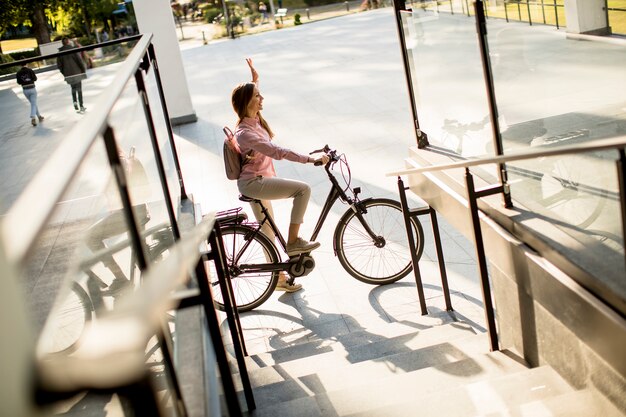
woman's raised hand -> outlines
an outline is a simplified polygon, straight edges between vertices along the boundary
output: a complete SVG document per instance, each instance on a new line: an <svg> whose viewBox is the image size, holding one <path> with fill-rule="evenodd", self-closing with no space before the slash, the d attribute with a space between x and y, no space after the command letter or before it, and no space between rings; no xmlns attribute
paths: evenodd
<svg viewBox="0 0 626 417"><path fill-rule="evenodd" d="M259 78L258 74L253 65L252 59L250 58L246 58L246 61L250 69L252 78L252 82L256 84L257 83Z"/></svg>

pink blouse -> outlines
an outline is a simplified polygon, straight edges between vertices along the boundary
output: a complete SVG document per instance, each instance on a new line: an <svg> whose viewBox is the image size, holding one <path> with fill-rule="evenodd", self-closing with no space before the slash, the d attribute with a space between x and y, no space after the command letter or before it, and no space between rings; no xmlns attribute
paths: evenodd
<svg viewBox="0 0 626 417"><path fill-rule="evenodd" d="M276 174L273 163L273 159L279 160L284 159L295 162L306 163L309 161L309 157L292 151L274 144L271 140L269 134L261 125L258 119L245 117L238 125L235 132L235 136L243 155L249 154L252 149L251 158L242 167L239 179L251 179L258 176L269 177L274 177Z"/></svg>

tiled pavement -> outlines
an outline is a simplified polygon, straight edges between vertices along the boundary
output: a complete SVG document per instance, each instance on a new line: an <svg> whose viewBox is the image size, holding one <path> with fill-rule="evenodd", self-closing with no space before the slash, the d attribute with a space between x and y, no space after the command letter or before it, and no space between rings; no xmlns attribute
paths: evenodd
<svg viewBox="0 0 626 417"><path fill-rule="evenodd" d="M204 47L182 50L198 122L175 128L186 185L205 213L240 206L235 182L226 180L221 163L222 126L235 124L235 116L230 105L230 93L235 84L250 79L244 58L251 56L260 74L260 85L264 100L264 115L276 133L276 140L282 145L304 153L328 144L345 153L350 164L353 184L363 188L362 196L399 197L395 178L385 177L385 173L402 166L408 147L415 143L396 29L391 9L382 9L272 32L212 43ZM425 251L420 263L430 315L421 317L413 274L390 286L374 287L357 281L344 271L331 251L334 225L346 208L338 204L332 211L319 237L322 247L314 252L317 267L311 274L299 280L304 289L294 294L278 293L256 310L241 316L249 353L261 352L315 339L370 328L380 332L382 323L395 322L416 328L440 321L436 314L445 309L429 219L422 219L426 237ZM440 218L440 226L453 305L457 313L483 330L483 319L473 246ZM322 170L315 167L280 161L276 163L279 176L303 180L312 185L313 193L302 230L305 237L310 234L329 189L329 185ZM290 203L274 204L280 227L286 230Z"/></svg>
<svg viewBox="0 0 626 417"><path fill-rule="evenodd" d="M250 79L244 58L252 57L261 77L261 91L265 98L264 115L271 124L281 145L304 153L328 144L346 154L351 167L352 184L363 189L362 196L398 198L396 181L384 174L400 167L409 147L415 143L397 32L391 8L386 8L255 35L181 47L194 108L199 119L197 123L175 127L176 141L186 186L205 213L241 205L235 183L225 178L221 161L222 125L234 125L235 119L230 103L230 93L235 84ZM346 208L339 205L333 209L319 238L323 246L315 252L316 270L300 281L305 289L295 294L276 293L265 305L241 317L249 352L254 353L308 340L364 329L380 331L382 323L397 322L415 328L438 322L437 314L444 309L429 220L422 221L427 236L425 251L420 263L431 316L420 316L415 285L412 274L395 284L383 287L373 287L351 278L342 268L332 252L334 225ZM40 74L38 84L40 109L46 117L44 123L34 128L29 123L27 106L19 88L8 83L0 85L1 164L3 213L32 176L42 158L54 148L79 117L71 108L68 89L57 71ZM456 312L482 330L483 317L472 245L440 218L440 226L453 304ZM279 175L308 182L314 190L302 230L305 237L311 231L329 188L322 170L310 165L276 162ZM112 74L102 73L84 82L87 108ZM287 228L288 203L275 203L275 209L280 228ZM420 204L413 197L412 205Z"/></svg>

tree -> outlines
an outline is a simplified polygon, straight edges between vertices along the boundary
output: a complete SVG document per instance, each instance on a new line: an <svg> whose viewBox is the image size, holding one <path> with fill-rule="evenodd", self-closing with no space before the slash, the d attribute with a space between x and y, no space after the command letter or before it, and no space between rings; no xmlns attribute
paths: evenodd
<svg viewBox="0 0 626 417"><path fill-rule="evenodd" d="M50 43L50 34L48 28L44 5L43 2L37 1L30 1L30 3L34 3L32 9L30 16L31 24L32 22L33 32L38 44Z"/></svg>
<svg viewBox="0 0 626 417"><path fill-rule="evenodd" d="M117 0L12 0L0 7L0 36L10 27L24 23L32 26L33 34L39 44L50 42L50 33L46 16L47 11L53 13L60 9L72 16L72 20L76 23L73 27L78 28L85 35L90 37L92 30L92 24L98 19L105 21L117 7Z"/></svg>
<svg viewBox="0 0 626 417"><path fill-rule="evenodd" d="M12 26L18 25L22 20L24 16L21 12L21 5L19 4L23 2L19 0L11 1L11 2L0 7L0 38L8 28ZM0 44L0 53L2 53L1 46Z"/></svg>
<svg viewBox="0 0 626 417"><path fill-rule="evenodd" d="M38 44L46 43L50 42L50 34L48 30L46 15L46 10L55 10L65 2L61 0L13 0L3 5L0 9L0 34L5 32L8 27L29 22L32 26L34 35Z"/></svg>

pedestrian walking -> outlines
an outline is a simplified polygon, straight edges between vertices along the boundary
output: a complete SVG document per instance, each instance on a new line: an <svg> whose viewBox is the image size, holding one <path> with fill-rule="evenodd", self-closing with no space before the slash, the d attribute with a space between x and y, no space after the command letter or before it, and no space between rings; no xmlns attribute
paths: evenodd
<svg viewBox="0 0 626 417"><path fill-rule="evenodd" d="M86 71L86 65L78 53L59 56L57 59L57 64L58 68L65 78L65 81L70 85L74 109L79 113L83 113L86 109L83 104L82 81L87 78ZM76 48L66 36L62 41L63 46L59 50L60 52Z"/></svg>
<svg viewBox="0 0 626 417"><path fill-rule="evenodd" d="M25 64L16 74L17 83L22 86L23 92L25 96L30 103L30 116L32 125L37 127L37 122L43 121L44 117L40 114L37 103L37 91L35 86L35 82L37 79L35 72Z"/></svg>
<svg viewBox="0 0 626 417"><path fill-rule="evenodd" d="M265 2L260 2L258 6L258 9L262 16L261 24L267 23L268 19L267 6L263 3Z"/></svg>

